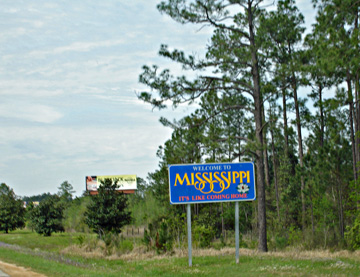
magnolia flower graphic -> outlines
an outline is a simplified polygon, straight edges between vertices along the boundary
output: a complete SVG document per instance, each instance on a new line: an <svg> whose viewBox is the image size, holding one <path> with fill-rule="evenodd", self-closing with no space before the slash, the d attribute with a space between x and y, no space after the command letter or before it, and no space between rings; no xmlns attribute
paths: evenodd
<svg viewBox="0 0 360 277"><path fill-rule="evenodd" d="M249 186L245 184L239 184L237 187L238 192L241 193L245 193L249 191Z"/></svg>

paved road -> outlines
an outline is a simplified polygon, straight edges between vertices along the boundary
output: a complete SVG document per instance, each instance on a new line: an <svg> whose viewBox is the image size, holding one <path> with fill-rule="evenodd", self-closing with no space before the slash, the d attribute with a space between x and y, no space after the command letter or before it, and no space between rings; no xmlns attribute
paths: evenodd
<svg viewBox="0 0 360 277"><path fill-rule="evenodd" d="M0 270L0 277L11 277L5 273L4 272Z"/></svg>

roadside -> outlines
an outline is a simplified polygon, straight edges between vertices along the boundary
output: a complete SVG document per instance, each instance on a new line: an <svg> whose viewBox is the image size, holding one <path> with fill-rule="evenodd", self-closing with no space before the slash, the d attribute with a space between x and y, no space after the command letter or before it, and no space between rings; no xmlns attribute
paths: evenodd
<svg viewBox="0 0 360 277"><path fill-rule="evenodd" d="M17 265L7 263L0 261L0 276L3 277L9 277L7 276L16 277L23 277L25 276L30 277L42 277L46 276L35 272L34 272L27 268L16 266Z"/></svg>

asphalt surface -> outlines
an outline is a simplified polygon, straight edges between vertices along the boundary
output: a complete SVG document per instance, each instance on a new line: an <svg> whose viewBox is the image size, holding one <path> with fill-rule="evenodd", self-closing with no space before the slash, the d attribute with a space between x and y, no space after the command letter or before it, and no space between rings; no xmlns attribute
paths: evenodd
<svg viewBox="0 0 360 277"><path fill-rule="evenodd" d="M5 273L4 272L0 270L0 277L11 277Z"/></svg>

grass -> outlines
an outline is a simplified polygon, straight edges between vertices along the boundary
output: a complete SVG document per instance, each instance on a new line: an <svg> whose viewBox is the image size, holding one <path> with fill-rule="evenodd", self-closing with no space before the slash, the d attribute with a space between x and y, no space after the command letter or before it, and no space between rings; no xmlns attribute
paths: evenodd
<svg viewBox="0 0 360 277"><path fill-rule="evenodd" d="M235 249L229 248L219 250L211 249L203 250L193 249L193 266L189 268L188 263L187 251L177 252L173 255L159 256L155 254L140 252L136 256L134 253L118 257L96 257L88 258L79 254L74 255L69 252L65 253L61 250L71 247L76 241L76 237L80 234L71 234L67 233L57 234L49 238L40 236L31 232L23 231L18 231L8 234L0 234L0 241L6 243L20 245L22 249L1 248L0 255L0 260L31 268L35 271L50 276L163 276L206 276L210 275L219 276L255 276L264 275L268 276L283 275L303 275L351 275L360 276L360 254L346 251L332 253L327 251L314 251L300 252L295 250L286 252L258 253L256 250L240 249L240 264L235 264Z"/></svg>
<svg viewBox="0 0 360 277"><path fill-rule="evenodd" d="M77 239L80 235L84 236L84 233L56 233L49 237L45 237L38 234L29 230L17 230L8 234L0 234L0 241L10 244L14 244L22 246L31 249L39 249L49 251L56 252L66 247L77 243L79 239ZM85 235L90 236L95 237L95 235Z"/></svg>

